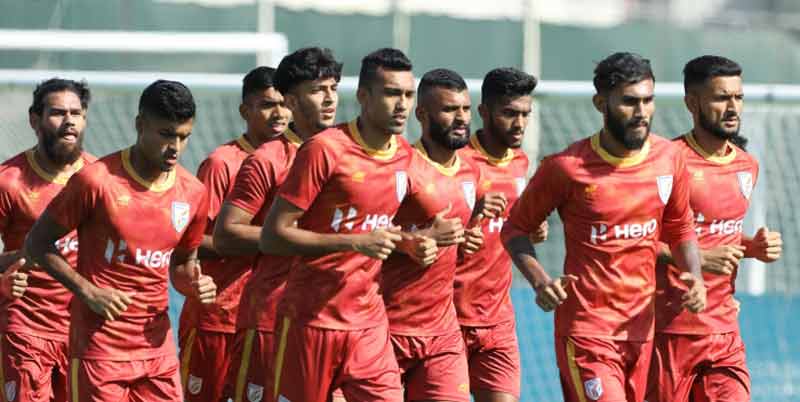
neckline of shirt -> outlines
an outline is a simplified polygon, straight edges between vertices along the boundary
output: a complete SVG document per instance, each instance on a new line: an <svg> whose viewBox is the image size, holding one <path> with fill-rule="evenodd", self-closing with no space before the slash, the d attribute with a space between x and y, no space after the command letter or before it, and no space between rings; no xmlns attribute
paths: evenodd
<svg viewBox="0 0 800 402"><path fill-rule="evenodd" d="M155 192L163 192L169 190L174 184L176 180L176 172L177 166L170 171L166 180L161 183L156 183L145 179L136 172L131 163L130 156L131 148L133 147L122 150L121 156L123 168L135 181L150 191Z"/></svg>
<svg viewBox="0 0 800 402"><path fill-rule="evenodd" d="M487 158L488 162L495 166L502 167L506 166L513 160L514 156L514 151L510 148L507 149L504 156L500 158L495 157L488 152L482 145L478 137L478 132L471 136L470 141L473 147L474 148L485 157Z"/></svg>
<svg viewBox="0 0 800 402"><path fill-rule="evenodd" d="M590 138L591 149L606 162L616 167L621 168L633 167L643 162L649 154L651 146L650 138L647 139L642 147L637 154L627 157L618 157L613 155L603 148L600 142L600 131Z"/></svg>
<svg viewBox="0 0 800 402"><path fill-rule="evenodd" d="M83 168L84 164L83 155L75 162L74 169L71 173L64 172L60 172L56 174L52 174L46 171L37 161L35 155L35 148L25 151L25 156L29 165L30 165L33 171L41 178L46 181L56 184L65 185L73 174Z"/></svg>
<svg viewBox="0 0 800 402"><path fill-rule="evenodd" d="M370 147L364 140L360 133L357 123L358 119L354 119L348 123L349 131L354 141L370 156L379 160L388 160L395 156L397 149L397 144L396 135L391 136L389 148L385 150L381 150Z"/></svg>
<svg viewBox="0 0 800 402"><path fill-rule="evenodd" d="M448 167L445 166L440 163L435 161L430 158L420 138L420 140L414 144L414 147L419 154L429 163L433 166L441 173L446 176L454 176L460 169L461 160L457 152L455 155L455 161L452 166Z"/></svg>
<svg viewBox="0 0 800 402"><path fill-rule="evenodd" d="M729 151L723 156L719 156L706 152L697 141L693 131L689 131L685 136L688 145L691 148L706 160L718 164L723 165L731 163L736 158L737 154L736 148L726 142L726 146Z"/></svg>

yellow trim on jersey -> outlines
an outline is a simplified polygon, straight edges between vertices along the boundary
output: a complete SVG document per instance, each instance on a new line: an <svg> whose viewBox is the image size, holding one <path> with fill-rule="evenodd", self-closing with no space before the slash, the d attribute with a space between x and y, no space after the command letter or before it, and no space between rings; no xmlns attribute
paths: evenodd
<svg viewBox="0 0 800 402"><path fill-rule="evenodd" d="M234 402L239 402L243 401L244 390L251 357L254 339L256 333L256 329L248 329L246 332L240 365L235 385Z"/></svg>
<svg viewBox="0 0 800 402"><path fill-rule="evenodd" d="M73 174L79 170L84 166L84 161L82 156L74 163L72 172L70 173L61 172L55 175L47 172L41 167L35 157L35 149L30 149L25 152L26 159L35 173L43 179L52 183L63 185L67 183L72 174Z"/></svg>
<svg viewBox="0 0 800 402"><path fill-rule="evenodd" d="M80 361L78 358L73 358L70 365L70 374L71 396L71 402L79 402L79 392L78 388L79 380L78 373Z"/></svg>
<svg viewBox="0 0 800 402"><path fill-rule="evenodd" d="M167 178L163 183L159 184L149 181L143 178L136 172L131 163L130 156L131 148L127 148L121 151L123 152L121 156L123 167L128 174L137 182L149 190L155 192L163 192L169 190L174 184L176 180L176 170L172 169L168 174Z"/></svg>
<svg viewBox="0 0 800 402"><path fill-rule="evenodd" d="M299 146L303 143L303 141L291 128L287 128L284 132L283 134L286 139L291 143L294 145Z"/></svg>
<svg viewBox="0 0 800 402"><path fill-rule="evenodd" d="M688 144L691 148L705 159L712 162L723 165L728 164L734 161L737 155L736 148L731 146L730 144L726 142L726 147L730 150L725 156L719 156L706 152L697 141L693 132L690 132L685 135Z"/></svg>
<svg viewBox="0 0 800 402"><path fill-rule="evenodd" d="M575 390L579 400L579 402L586 402L586 398L582 384L579 370L575 361L575 347L571 340L568 337L566 340L566 347L567 361L572 381L575 387Z"/></svg>
<svg viewBox="0 0 800 402"><path fill-rule="evenodd" d="M280 388L280 383L284 360L288 334L288 331L292 321L288 317L284 317L282 321L280 337L277 352L275 358L274 387L273 394L273 398L277 400Z"/></svg>
<svg viewBox="0 0 800 402"><path fill-rule="evenodd" d="M600 142L600 132L591 137L591 147L603 160L612 165L621 168L631 167L640 164L646 158L650 150L650 140L646 140L643 146L636 155L628 157L618 157L611 154L605 149L602 146Z"/></svg>
<svg viewBox="0 0 800 402"><path fill-rule="evenodd" d="M457 153L455 155L455 161L451 167L447 167L431 159L430 158L421 140L414 144L414 147L419 154L427 161L432 165L441 173L446 176L454 176L460 169L460 165L461 161Z"/></svg>
<svg viewBox="0 0 800 402"><path fill-rule="evenodd" d="M186 393L187 381L188 383L189 366L191 359L192 352L193 346L196 336L197 328L192 328L188 336L188 340L181 350L182 353L180 375L181 377L181 384L182 388Z"/></svg>
<svg viewBox="0 0 800 402"><path fill-rule="evenodd" d="M471 145L480 153L487 158L488 162L494 166L503 167L507 166L514 158L514 151L510 148L507 149L505 155L501 158L497 158L492 155L487 151L485 149L480 142L477 133L471 136L470 141Z"/></svg>
<svg viewBox="0 0 800 402"><path fill-rule="evenodd" d="M397 143L396 136L392 135L390 139L389 149L383 150L375 149L366 144L362 137L358 128L357 119L349 122L348 125L349 130L353 138L367 154L376 159L381 160L387 160L392 158L395 154L398 148Z"/></svg>
<svg viewBox="0 0 800 402"><path fill-rule="evenodd" d="M4 364L5 358L3 348L0 342L0 386L5 386L6 380L5 381ZM5 395L5 390L3 389L0 393L0 402L8 402Z"/></svg>
<svg viewBox="0 0 800 402"><path fill-rule="evenodd" d="M237 144L245 151L249 154L254 152L255 151L255 147L249 142L244 134L241 135L241 136L236 139Z"/></svg>

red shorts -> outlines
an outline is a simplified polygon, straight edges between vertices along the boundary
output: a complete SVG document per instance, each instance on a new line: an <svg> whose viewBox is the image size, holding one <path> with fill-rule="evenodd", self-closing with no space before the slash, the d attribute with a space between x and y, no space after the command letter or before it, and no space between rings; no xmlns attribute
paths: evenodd
<svg viewBox="0 0 800 402"><path fill-rule="evenodd" d="M411 401L420 400L443 400L459 402L470 402L468 367L465 352L465 348L460 330L446 335L436 336L415 336L391 335L391 340L401 373L401 379L406 391L406 399Z"/></svg>
<svg viewBox="0 0 800 402"><path fill-rule="evenodd" d="M237 332L235 340L231 349L231 362L227 374L224 396L236 402L253 402L260 401L267 402L271 401L274 392L268 384L272 384L272 356L274 345L274 333L253 329L242 329Z"/></svg>
<svg viewBox="0 0 800 402"><path fill-rule="evenodd" d="M234 334L191 329L181 336L179 343L180 347L181 375L181 380L186 402L219 402L222 394L225 378L219 373L226 373L230 362L230 357L228 350L234 339Z"/></svg>
<svg viewBox="0 0 800 402"><path fill-rule="evenodd" d="M183 401L183 395L180 382L179 364L176 356L170 355L145 360L123 361L85 360L73 358L70 365L70 393L72 402L117 402L121 401L140 402L155 402L162 401L166 402Z"/></svg>
<svg viewBox="0 0 800 402"><path fill-rule="evenodd" d="M349 331L325 329L301 325L295 325L287 318L282 318L276 328L278 339L275 356L275 393L277 401L308 402L327 402L334 388L340 388L348 402L398 402L403 400L403 393L397 361L394 356L388 333L388 324L373 328Z"/></svg>
<svg viewBox="0 0 800 402"><path fill-rule="evenodd" d="M647 379L653 345L653 341L641 342L622 341L598 338L568 336L570 337L555 337L557 363L559 368L563 394L565 402L583 402L590 401L613 402L643 402L646 390Z"/></svg>
<svg viewBox="0 0 800 402"><path fill-rule="evenodd" d="M4 394L0 397L0 401L29 402L48 402L52 400L58 402L66 401L67 397L68 342L51 340L30 335L17 333L4 333L0 340L0 385Z"/></svg>
<svg viewBox="0 0 800 402"><path fill-rule="evenodd" d="M649 381L647 400L652 402L690 401L695 402L716 401L721 402L750 401L750 378L745 359L745 347L738 331L724 334L700 335L656 334Z"/></svg>
<svg viewBox="0 0 800 402"><path fill-rule="evenodd" d="M487 327L476 327L462 326L462 335L466 345L471 389L510 394L519 400L520 394L520 355L514 320Z"/></svg>

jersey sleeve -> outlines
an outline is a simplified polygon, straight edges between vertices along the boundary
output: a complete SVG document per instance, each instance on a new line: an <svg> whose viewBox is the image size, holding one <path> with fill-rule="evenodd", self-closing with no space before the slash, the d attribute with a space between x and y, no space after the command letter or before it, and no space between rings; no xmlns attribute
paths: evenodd
<svg viewBox="0 0 800 402"><path fill-rule="evenodd" d="M64 188L50 203L45 212L58 224L69 231L76 229L82 222L86 220L98 204L101 197L103 189L101 180L96 180L84 170L72 176Z"/></svg>
<svg viewBox="0 0 800 402"><path fill-rule="evenodd" d="M543 160L518 200L512 208L509 214L509 221L513 228L526 234L535 232L551 212L561 206L569 194L571 182L562 166L553 156Z"/></svg>
<svg viewBox="0 0 800 402"><path fill-rule="evenodd" d="M208 221L209 212L209 196L207 192L199 192L200 196L197 202L197 207L196 212L193 216L192 221L188 224L187 228L176 247L185 250L192 250L199 247L203 239Z"/></svg>
<svg viewBox="0 0 800 402"><path fill-rule="evenodd" d="M220 158L208 158L201 163L198 169L197 177L206 187L208 195L208 219L211 223L219 212L228 188L230 179L227 165Z"/></svg>
<svg viewBox="0 0 800 402"><path fill-rule="evenodd" d="M694 227L693 215L690 206L690 179L684 155L681 153L676 153L675 160L675 170L672 189L669 199L664 209L663 222L663 230L661 236L661 240L673 247L679 244L696 238Z"/></svg>
<svg viewBox="0 0 800 402"><path fill-rule="evenodd" d="M332 174L336 165L335 150L322 141L320 137L315 137L303 144L298 151L296 158L278 195L295 206L306 211L312 204Z"/></svg>
<svg viewBox="0 0 800 402"><path fill-rule="evenodd" d="M228 197L226 202L245 211L251 215L255 215L259 212L266 200L270 190L275 184L275 178L273 166L255 155L251 155L244 162L236 177L231 193Z"/></svg>

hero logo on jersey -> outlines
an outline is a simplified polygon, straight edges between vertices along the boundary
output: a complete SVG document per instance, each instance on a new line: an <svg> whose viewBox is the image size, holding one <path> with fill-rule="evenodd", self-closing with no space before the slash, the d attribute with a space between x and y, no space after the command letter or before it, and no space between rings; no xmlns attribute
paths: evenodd
<svg viewBox="0 0 800 402"><path fill-rule="evenodd" d="M745 198L749 200L752 193L753 187L753 183L752 174L749 172L742 171L744 172L737 172L737 177L739 184L740 190Z"/></svg>
<svg viewBox="0 0 800 402"><path fill-rule="evenodd" d="M661 200L663 204L667 204L672 191L673 183L673 175L663 175L661 176L657 176L657 181L658 193Z"/></svg>
<svg viewBox="0 0 800 402"><path fill-rule="evenodd" d="M600 378L594 378L588 380L584 382L584 387L586 395L589 399L594 400L599 400L603 393L602 383Z"/></svg>
<svg viewBox="0 0 800 402"><path fill-rule="evenodd" d="M189 222L190 216L190 207L188 203L184 202L180 202L174 201L172 203L171 214L171 218L173 226L178 233L182 232L185 229Z"/></svg>
<svg viewBox="0 0 800 402"><path fill-rule="evenodd" d="M187 380L187 391L193 395L197 395L201 391L202 387L203 379L195 376L190 373Z"/></svg>
<svg viewBox="0 0 800 402"><path fill-rule="evenodd" d="M524 177L517 177L516 179L515 177L515 182L517 194L517 196L521 196L526 186L526 182Z"/></svg>
<svg viewBox="0 0 800 402"><path fill-rule="evenodd" d="M250 402L259 402L262 400L264 387L253 383L248 383L247 392L247 397Z"/></svg>
<svg viewBox="0 0 800 402"><path fill-rule="evenodd" d="M7 401L12 401L15 399L16 395L16 382L14 381L9 381L4 384L4 393Z"/></svg>
<svg viewBox="0 0 800 402"><path fill-rule="evenodd" d="M471 181L462 182L462 188L464 197L466 202L470 209L474 209L475 205L476 197L476 190L475 183Z"/></svg>
<svg viewBox="0 0 800 402"><path fill-rule="evenodd" d="M395 171L396 183L396 193L398 202L402 202L405 197L407 189L408 182L407 181L407 175L405 171Z"/></svg>

